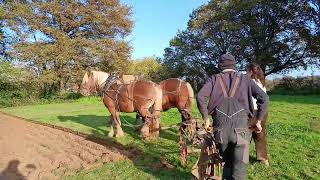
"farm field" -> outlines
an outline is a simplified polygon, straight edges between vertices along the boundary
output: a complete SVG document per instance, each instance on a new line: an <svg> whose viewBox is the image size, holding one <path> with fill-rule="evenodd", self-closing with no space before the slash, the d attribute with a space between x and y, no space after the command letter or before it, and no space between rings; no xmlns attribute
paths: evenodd
<svg viewBox="0 0 320 180"><path fill-rule="evenodd" d="M87 170L75 171L64 179L193 179L190 170L197 158L196 152L188 159L189 163L186 169L182 168L179 164L178 135L176 129L169 129L161 131L160 138L153 141L147 142L142 140L138 132L134 131L131 127L127 126L125 121L135 124L135 114L131 113L120 113L126 136L118 139L106 137L109 129L109 114L99 98L95 97L83 98L71 103L65 103L27 106L0 109L0 111L21 117L41 122L69 128L73 130L103 138L107 141L115 141L115 143L136 154L134 158L127 159L114 162L106 163L101 166ZM282 96L275 95L270 96L271 102L269 110L269 124L268 131L270 155L270 167L266 168L255 161L254 145L251 143L250 156L249 179L320 179L320 96ZM180 122L180 114L174 109L167 112L162 113L162 125L167 126ZM196 117L200 117L199 113L194 106L192 114ZM173 167L165 167L161 161L169 162Z"/></svg>

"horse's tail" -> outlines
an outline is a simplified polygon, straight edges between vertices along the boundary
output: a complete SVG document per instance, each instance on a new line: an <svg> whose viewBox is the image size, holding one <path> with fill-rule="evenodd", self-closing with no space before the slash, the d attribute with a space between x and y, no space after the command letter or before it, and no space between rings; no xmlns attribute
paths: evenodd
<svg viewBox="0 0 320 180"><path fill-rule="evenodd" d="M188 98L186 106L187 108L191 108L188 110L191 110L192 105L194 97L194 92L192 86L191 87L190 83L186 82L186 86L188 91Z"/></svg>

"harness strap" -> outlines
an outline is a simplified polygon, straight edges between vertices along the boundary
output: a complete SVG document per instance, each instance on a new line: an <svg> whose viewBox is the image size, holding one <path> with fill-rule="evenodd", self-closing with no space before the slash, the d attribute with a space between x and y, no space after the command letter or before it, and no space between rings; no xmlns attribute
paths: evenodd
<svg viewBox="0 0 320 180"><path fill-rule="evenodd" d="M228 94L226 88L226 86L223 80L221 75L219 74L217 77L223 92L224 97L230 97L234 97L235 94L237 89L238 89L238 86L240 82L240 73L236 73L235 82L233 86L232 88L231 86L231 91L230 96Z"/></svg>
<svg viewBox="0 0 320 180"><path fill-rule="evenodd" d="M183 81L180 79L179 78L179 82L178 91L180 95L181 86Z"/></svg>
<svg viewBox="0 0 320 180"><path fill-rule="evenodd" d="M234 97L235 93L238 88L238 87L240 80L240 75L238 72L236 75L236 78L234 86L233 85L232 90L230 96L230 97Z"/></svg>
<svg viewBox="0 0 320 180"><path fill-rule="evenodd" d="M121 84L117 89L116 91L115 102L116 103L118 112L121 112L119 103L118 98L119 95L122 87L123 87L123 84Z"/></svg>
<svg viewBox="0 0 320 180"><path fill-rule="evenodd" d="M127 86L131 88L128 88L128 96L131 101L133 101L133 106L135 110L136 108L136 104L134 98L134 90L136 82L132 82L134 83L131 83L131 87L130 85Z"/></svg>
<svg viewBox="0 0 320 180"><path fill-rule="evenodd" d="M226 87L222 79L221 75L218 75L217 77L223 92L224 97L228 97L228 96L227 92Z"/></svg>

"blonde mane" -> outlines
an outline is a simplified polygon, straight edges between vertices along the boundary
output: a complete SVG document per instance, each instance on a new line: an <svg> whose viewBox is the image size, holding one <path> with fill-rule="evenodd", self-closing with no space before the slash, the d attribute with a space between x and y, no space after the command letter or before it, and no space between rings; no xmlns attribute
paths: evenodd
<svg viewBox="0 0 320 180"><path fill-rule="evenodd" d="M84 75L82 80L81 87L84 88L86 86L92 86L92 84L97 87L94 88L100 88L105 81L106 81L109 76L109 73L108 73L101 71L87 71ZM89 78L90 74L93 78L92 77L93 81L94 82L89 82L90 80ZM96 89L96 91L99 91L99 89Z"/></svg>
<svg viewBox="0 0 320 180"><path fill-rule="evenodd" d="M81 82L82 85L88 82L89 78L88 76L88 72L87 71L84 75L83 79L82 80L82 84Z"/></svg>

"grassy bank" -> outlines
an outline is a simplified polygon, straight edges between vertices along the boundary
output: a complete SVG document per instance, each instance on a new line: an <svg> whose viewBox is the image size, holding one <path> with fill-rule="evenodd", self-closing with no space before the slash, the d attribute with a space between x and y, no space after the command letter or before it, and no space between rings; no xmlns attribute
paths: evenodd
<svg viewBox="0 0 320 180"><path fill-rule="evenodd" d="M320 170L319 166L320 162L320 96L280 96L272 95L269 113L269 126L268 130L270 155L271 159L271 168L266 168L255 162L254 144L251 145L250 156L249 179L319 179ZM115 140L124 147L137 149L139 155L136 159L117 162L106 164L103 167L84 172L76 173L72 176L65 178L76 179L112 179L116 178L119 179L191 179L190 169L197 156L195 153L189 160L189 165L187 169L181 168L179 164L178 139L177 131L173 129L169 129L161 132L161 137L155 141L149 142L142 141L138 132L133 131L130 127L123 126L127 136ZM101 102L99 98L94 97L90 98L84 98L68 103L60 103L40 105L23 106L17 107L0 109L1 111L34 120L71 128L75 130L100 137L106 137L109 129L109 114ZM174 109L162 114L162 124L165 126L180 122L180 114ZM160 157L165 159L178 168L173 170L161 167ZM135 122L135 114L121 113L123 124L126 120L131 123ZM200 117L198 112L194 106L194 116Z"/></svg>

